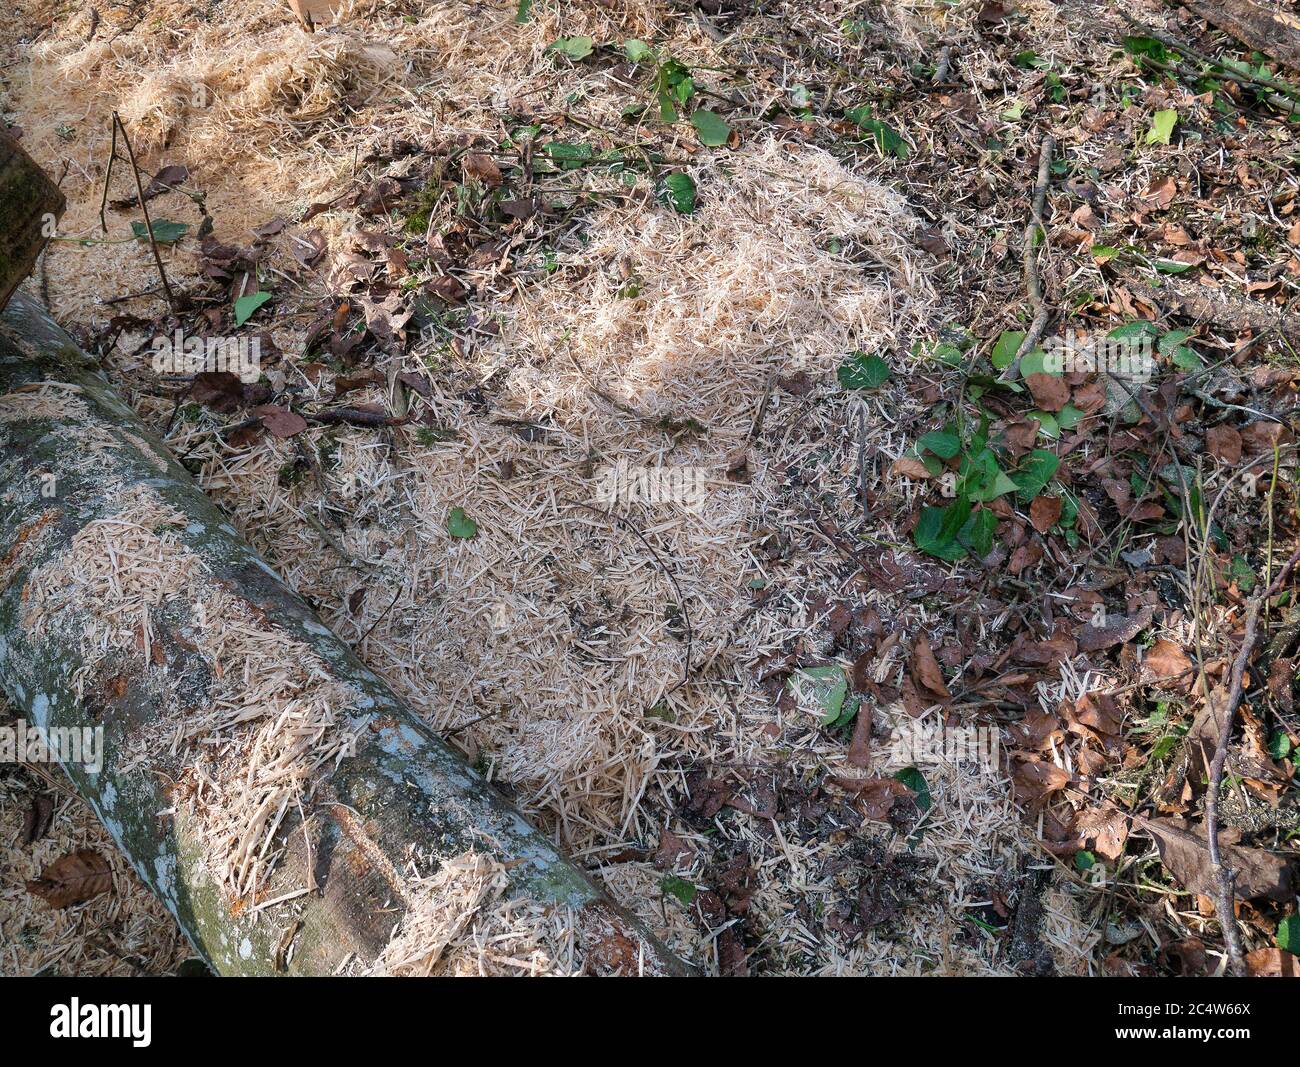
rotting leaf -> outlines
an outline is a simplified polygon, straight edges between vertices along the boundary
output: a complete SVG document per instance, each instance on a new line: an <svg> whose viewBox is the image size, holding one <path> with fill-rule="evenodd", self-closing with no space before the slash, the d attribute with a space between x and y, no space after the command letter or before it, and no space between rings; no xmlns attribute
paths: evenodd
<svg viewBox="0 0 1300 1067"><path fill-rule="evenodd" d="M93 849L80 849L62 856L44 869L39 878L26 883L27 891L43 900L52 908L63 908L88 900L109 890L112 885L112 869L107 859Z"/></svg>
<svg viewBox="0 0 1300 1067"><path fill-rule="evenodd" d="M282 439L292 437L306 429L308 425L304 418L281 405L265 404L254 408L252 413L260 418L265 429L274 436Z"/></svg>
<svg viewBox="0 0 1300 1067"><path fill-rule="evenodd" d="M1099 626L1089 624L1081 628L1077 634L1080 652L1088 653L1105 649L1128 641L1150 625L1154 615L1154 607L1147 605L1131 616L1113 614L1107 616L1103 624Z"/></svg>

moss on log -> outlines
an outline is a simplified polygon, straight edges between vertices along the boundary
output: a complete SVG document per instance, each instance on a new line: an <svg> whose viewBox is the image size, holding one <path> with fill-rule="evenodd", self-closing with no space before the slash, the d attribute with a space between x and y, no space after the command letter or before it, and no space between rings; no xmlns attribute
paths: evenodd
<svg viewBox="0 0 1300 1067"><path fill-rule="evenodd" d="M393 969L391 947L401 935L404 960L422 959L418 920L440 902L428 895L442 866L470 854L492 864L502 901L571 921L573 969L597 973L685 973L688 969L531 826L341 642L253 551L39 303L19 293L0 317L0 686L37 727L104 728L103 766L63 765L147 885L164 901L196 948L218 973L238 975L368 973ZM229 804L249 799L246 841L235 847L244 823L231 826ZM267 693L271 715L254 699L237 709L240 684ZM285 745L274 764L264 759L266 745ZM307 704L315 708L312 733L301 726ZM220 604L225 618L201 617Z"/></svg>

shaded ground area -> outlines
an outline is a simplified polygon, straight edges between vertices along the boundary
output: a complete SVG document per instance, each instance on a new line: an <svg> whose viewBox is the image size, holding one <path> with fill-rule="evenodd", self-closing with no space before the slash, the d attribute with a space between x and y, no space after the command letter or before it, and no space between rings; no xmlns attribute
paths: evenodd
<svg viewBox="0 0 1300 1067"><path fill-rule="evenodd" d="M1271 69L1172 6L1129 4L1123 16L1072 3L836 4L356 4L311 36L271 4L150 4L63 16L29 2L12 14L7 45L31 62L10 76L5 116L70 195L62 232L33 282L246 535L359 653L571 851L686 955L721 973L1203 973L1224 966L1203 826L1207 775L1250 599L1273 583L1294 543L1295 352L1288 313L1298 283L1294 121ZM1241 935L1255 971L1281 966L1294 921L1294 606L1282 589L1271 600L1229 753L1221 819L1237 837ZM154 272L128 165L115 165L106 237L98 221L112 108L119 109L157 195L148 200L174 300ZM1048 326L1020 350L1039 309L1026 287L1026 242ZM1045 134L1052 134L1039 227L1030 224ZM1094 357L1111 350L1146 362L1099 374ZM176 330L219 361L186 366Z"/></svg>

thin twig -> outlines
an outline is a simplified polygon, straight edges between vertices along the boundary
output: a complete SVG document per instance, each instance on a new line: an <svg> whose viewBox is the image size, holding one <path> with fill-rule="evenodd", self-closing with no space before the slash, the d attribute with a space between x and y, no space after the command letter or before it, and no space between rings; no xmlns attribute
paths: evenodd
<svg viewBox="0 0 1300 1067"><path fill-rule="evenodd" d="M112 116L115 128L121 132L122 138L132 169L140 206L143 214L147 233L155 262L170 309L174 312L176 308L175 298L167 278L155 235L153 229L140 172L127 132L116 110Z"/></svg>

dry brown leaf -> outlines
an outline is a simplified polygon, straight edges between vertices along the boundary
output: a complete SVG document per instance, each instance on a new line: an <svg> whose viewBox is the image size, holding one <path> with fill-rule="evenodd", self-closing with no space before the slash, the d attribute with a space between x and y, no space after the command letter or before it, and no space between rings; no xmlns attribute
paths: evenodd
<svg viewBox="0 0 1300 1067"><path fill-rule="evenodd" d="M255 407L252 412L259 417L267 431L277 438L289 438L305 430L308 424L303 417L282 406L268 404Z"/></svg>
<svg viewBox="0 0 1300 1067"><path fill-rule="evenodd" d="M477 180L489 187L495 187L500 185L502 181L501 171L489 154L481 152L471 152L465 157L464 168L466 176Z"/></svg>
<svg viewBox="0 0 1300 1067"><path fill-rule="evenodd" d="M950 699L951 694L947 687L941 668L926 637L922 634L918 634L913 643L912 654L912 672L914 679L932 693L944 700Z"/></svg>
<svg viewBox="0 0 1300 1067"><path fill-rule="evenodd" d="M1076 820L1075 829L1091 846L1092 850L1113 862L1123 853L1129 832L1128 818L1123 811L1113 808L1094 808L1081 813Z"/></svg>
<svg viewBox="0 0 1300 1067"><path fill-rule="evenodd" d="M1153 836L1165 867L1190 892L1213 896L1216 892L1216 884L1210 861L1208 843L1203 827L1189 827L1181 820L1169 818L1143 819L1140 824ZM1235 895L1247 900L1263 897L1281 901L1289 901L1292 890L1289 866L1283 858L1261 849L1236 845L1237 831L1221 831L1219 835L1221 852L1225 863L1233 869Z"/></svg>
<svg viewBox="0 0 1300 1067"><path fill-rule="evenodd" d="M1054 412L1060 411L1070 399L1070 388L1061 377L1046 373L1029 374L1025 381L1036 403L1045 411Z"/></svg>
<svg viewBox="0 0 1300 1067"><path fill-rule="evenodd" d="M1232 427L1225 425L1218 425L1207 430L1205 436L1205 448L1212 456L1230 464L1236 464L1241 460L1243 443L1241 435Z"/></svg>
<svg viewBox="0 0 1300 1067"><path fill-rule="evenodd" d="M39 878L26 883L27 891L43 900L53 908L62 908L88 900L109 890L112 885L112 870L108 861L99 853L90 849L82 849L67 854L47 866Z"/></svg>
<svg viewBox="0 0 1300 1067"><path fill-rule="evenodd" d="M1031 521L1035 529L1041 534L1046 533L1061 517L1063 502L1060 497L1050 496L1037 496L1031 503L1029 512Z"/></svg>
<svg viewBox="0 0 1300 1067"><path fill-rule="evenodd" d="M1189 692L1194 681L1194 668L1190 659L1180 646L1169 640L1162 638L1157 640L1147 652L1143 660L1142 669L1143 681L1149 684L1161 684L1167 687Z"/></svg>
<svg viewBox="0 0 1300 1067"><path fill-rule="evenodd" d="M1253 977L1300 977L1300 962L1295 955L1275 947L1256 949L1246 955L1246 962L1248 974Z"/></svg>

